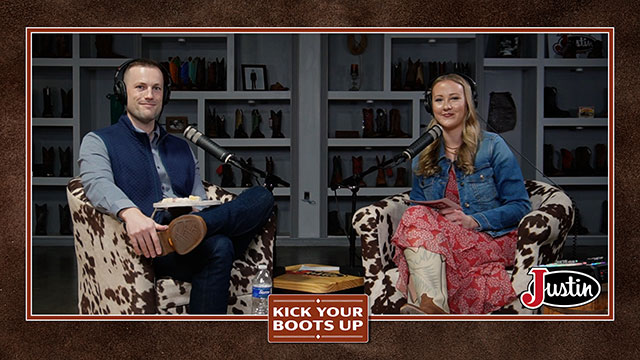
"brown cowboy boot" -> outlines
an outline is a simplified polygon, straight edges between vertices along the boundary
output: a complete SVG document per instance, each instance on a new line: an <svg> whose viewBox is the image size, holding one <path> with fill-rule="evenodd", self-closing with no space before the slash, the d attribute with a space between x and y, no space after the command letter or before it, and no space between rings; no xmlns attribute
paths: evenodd
<svg viewBox="0 0 640 360"><path fill-rule="evenodd" d="M162 249L161 257L175 251L181 255L188 253L201 243L207 232L207 227L203 218L199 216L190 214L181 216L170 222L167 230L158 232L158 236Z"/></svg>
<svg viewBox="0 0 640 360"><path fill-rule="evenodd" d="M211 111L210 106L205 106L206 111L205 116L205 135L211 138L215 138L218 137L218 130L216 120L216 112L215 108L213 108L213 112Z"/></svg>
<svg viewBox="0 0 640 360"><path fill-rule="evenodd" d="M402 131L400 123L401 123L401 116L399 110L394 108L390 110L389 117L390 115L390 130L389 137L400 138L409 138L410 136L406 133Z"/></svg>
<svg viewBox="0 0 640 360"><path fill-rule="evenodd" d="M360 174L362 174L363 170L363 158L362 156L354 157L352 155L352 171L353 175ZM366 187L366 183L364 182L362 178L361 178L359 183L359 187Z"/></svg>
<svg viewBox="0 0 640 360"><path fill-rule="evenodd" d="M272 130L272 138L283 138L285 137L283 133L281 132L282 120L282 112L281 110L277 112L277 113L273 111L270 111L271 116L270 119L270 126Z"/></svg>
<svg viewBox="0 0 640 360"><path fill-rule="evenodd" d="M374 130L374 114L373 109L369 108L363 108L363 133L362 137L365 138L377 137L377 135Z"/></svg>
<svg viewBox="0 0 640 360"><path fill-rule="evenodd" d="M406 168L399 167L397 170L397 175L396 180L394 184L394 187L406 187L408 186L407 182L407 178L406 174L407 172Z"/></svg>
<svg viewBox="0 0 640 360"><path fill-rule="evenodd" d="M251 114L252 114L252 132L250 136L252 138L265 138L264 134L260 131L260 123L262 122L262 118L260 112L256 109L254 109Z"/></svg>
<svg viewBox="0 0 640 360"><path fill-rule="evenodd" d="M248 135L244 129L243 120L244 120L243 111L240 109L236 109L235 116L235 127L234 138L248 138Z"/></svg>
<svg viewBox="0 0 640 360"><path fill-rule="evenodd" d="M341 163L341 157L339 156L333 156L333 170L330 182L330 184L332 187L342 183L343 179Z"/></svg>
<svg viewBox="0 0 640 360"><path fill-rule="evenodd" d="M376 187L385 187L387 186L384 169L380 168L379 167L376 182ZM385 157L384 155L381 162L378 156L376 156L376 161L378 165L380 165L385 162Z"/></svg>
<svg viewBox="0 0 640 360"><path fill-rule="evenodd" d="M381 137L385 137L388 135L387 128L387 114L386 110L382 109L377 109L376 114L377 112L376 125L376 130L377 136Z"/></svg>

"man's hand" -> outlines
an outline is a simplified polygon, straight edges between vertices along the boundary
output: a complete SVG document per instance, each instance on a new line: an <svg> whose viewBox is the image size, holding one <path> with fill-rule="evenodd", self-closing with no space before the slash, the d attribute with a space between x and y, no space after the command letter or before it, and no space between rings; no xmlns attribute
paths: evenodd
<svg viewBox="0 0 640 360"><path fill-rule="evenodd" d="M157 233L157 231L166 230L168 226L158 224L150 218L143 214L138 208L133 207L120 210L119 217L124 220L129 237L135 253L139 255L143 254L147 258L151 257L153 258L163 253Z"/></svg>
<svg viewBox="0 0 640 360"><path fill-rule="evenodd" d="M444 209L440 210L440 214L441 214L449 221L453 223L461 226L467 229L475 229L479 227L479 225L474 218L470 216L463 213L462 210L449 208Z"/></svg>

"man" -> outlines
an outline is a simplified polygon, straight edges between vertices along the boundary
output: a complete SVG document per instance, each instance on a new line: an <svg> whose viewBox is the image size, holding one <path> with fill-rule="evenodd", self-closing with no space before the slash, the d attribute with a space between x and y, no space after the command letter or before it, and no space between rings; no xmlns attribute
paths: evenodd
<svg viewBox="0 0 640 360"><path fill-rule="evenodd" d="M253 187L242 193L233 201L172 219L168 213L161 212L151 219L153 204L164 198L198 196L206 200L206 193L202 184L197 160L186 141L167 133L158 123L159 117L169 97L169 77L154 60L136 59L121 66L116 75L114 88L125 106L125 112L116 124L87 134L82 142L79 157L80 175L88 198L97 208L115 215L124 222L135 253L153 259L156 277L167 276L192 283L189 312L210 314L226 313L231 266L236 255L243 254L253 236L271 216L274 200L270 192L263 187Z"/></svg>

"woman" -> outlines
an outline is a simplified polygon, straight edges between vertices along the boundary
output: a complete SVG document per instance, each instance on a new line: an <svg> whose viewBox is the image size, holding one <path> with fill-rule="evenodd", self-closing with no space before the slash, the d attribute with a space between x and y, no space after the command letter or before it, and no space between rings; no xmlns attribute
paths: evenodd
<svg viewBox="0 0 640 360"><path fill-rule="evenodd" d="M513 301L516 296L504 267L513 264L517 239L516 228L519 221L531 208L519 165L502 138L492 133L482 131L478 122L470 83L458 74L447 74L433 81L430 100L433 118L429 127L439 124L443 129L443 135L424 150L413 162L414 175L410 198L414 200L435 200L448 197L462 208L446 208L439 211L424 205L412 206L405 212L392 240L396 247L394 259L400 271L398 287L408 297L408 303L400 310L405 313L490 313Z"/></svg>

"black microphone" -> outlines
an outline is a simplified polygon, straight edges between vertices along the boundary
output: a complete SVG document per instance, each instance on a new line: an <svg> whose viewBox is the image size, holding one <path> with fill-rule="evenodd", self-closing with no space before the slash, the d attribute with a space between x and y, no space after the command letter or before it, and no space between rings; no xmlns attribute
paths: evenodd
<svg viewBox="0 0 640 360"><path fill-rule="evenodd" d="M186 139L190 141L196 145L202 148L207 152L211 154L224 163L233 162L231 163L238 161L234 155L218 145L209 138L192 126L188 126L184 131L184 135Z"/></svg>
<svg viewBox="0 0 640 360"><path fill-rule="evenodd" d="M443 131L442 127L438 124L436 124L415 141L405 150L400 154L396 156L396 158L405 157L408 161L418 154L442 135Z"/></svg>

